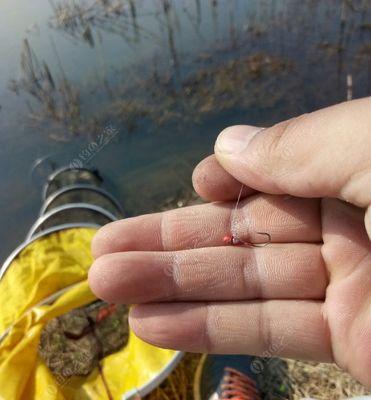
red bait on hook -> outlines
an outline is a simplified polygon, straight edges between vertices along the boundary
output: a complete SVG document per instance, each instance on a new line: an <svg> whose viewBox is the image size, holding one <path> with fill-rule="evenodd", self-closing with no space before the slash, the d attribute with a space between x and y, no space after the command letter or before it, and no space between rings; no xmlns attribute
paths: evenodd
<svg viewBox="0 0 371 400"><path fill-rule="evenodd" d="M267 241L263 243L256 243L248 242L244 241L233 235L227 235L223 237L223 241L225 244L234 245L243 245L251 247L263 247L271 243L271 236L269 233L261 232L257 232L257 234L266 236L267 237Z"/></svg>
<svg viewBox="0 0 371 400"><path fill-rule="evenodd" d="M225 244L236 245L241 245L245 243L233 235L226 235L225 237L224 235L223 241Z"/></svg>
<svg viewBox="0 0 371 400"><path fill-rule="evenodd" d="M231 234L223 237L223 241L225 244L232 245L243 245L251 247L263 247L271 243L271 236L269 233L263 232L256 232L257 234L265 236L267 239L267 241L262 243L258 243L246 242L242 240L235 235ZM233 218L235 214L237 211L241 198L244 186L242 183L240 190L234 210L232 212L231 219L231 223L233 227Z"/></svg>

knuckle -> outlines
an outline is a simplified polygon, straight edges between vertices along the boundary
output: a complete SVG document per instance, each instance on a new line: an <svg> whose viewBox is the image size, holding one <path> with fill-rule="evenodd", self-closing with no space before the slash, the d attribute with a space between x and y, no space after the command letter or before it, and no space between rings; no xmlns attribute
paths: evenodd
<svg viewBox="0 0 371 400"><path fill-rule="evenodd" d="M217 341L213 332L223 332L223 316L220 309L214 305L205 303L205 328L203 333L202 342L203 347L206 353L213 353L217 351L220 340L220 337Z"/></svg>
<svg viewBox="0 0 371 400"><path fill-rule="evenodd" d="M176 246L175 246L179 233L182 229L179 220L177 211L169 211L163 213L161 219L161 238L162 246L163 250L176 250Z"/></svg>
<svg viewBox="0 0 371 400"><path fill-rule="evenodd" d="M369 162L367 162L367 165L362 168L358 166L354 167L355 171L350 171L345 178L343 183L341 183L340 195L345 201L350 202L358 206L362 207L366 207L370 205L371 201L371 192L370 188L371 176L371 166Z"/></svg>
<svg viewBox="0 0 371 400"><path fill-rule="evenodd" d="M268 308L270 303L265 302L261 302L259 312L259 318L258 333L261 340L261 354L271 350L274 344L275 346L272 334L272 322L269 316L270 314Z"/></svg>
<svg viewBox="0 0 371 400"><path fill-rule="evenodd" d="M251 298L262 298L264 294L263 287L258 265L257 258L258 257L254 249L249 249L250 251L244 253L243 257L241 257L240 264L240 268L242 277L241 282L243 282L243 292Z"/></svg>
<svg viewBox="0 0 371 400"><path fill-rule="evenodd" d="M194 248L198 247L200 240L200 227L202 224L197 222L200 218L195 208L191 207L188 207L181 210L175 210L164 212L161 218L161 241L163 250L176 250Z"/></svg>

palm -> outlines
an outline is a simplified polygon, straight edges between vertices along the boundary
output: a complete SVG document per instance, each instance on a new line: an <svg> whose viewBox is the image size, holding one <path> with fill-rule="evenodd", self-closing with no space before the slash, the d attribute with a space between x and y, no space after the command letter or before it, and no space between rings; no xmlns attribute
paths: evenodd
<svg viewBox="0 0 371 400"><path fill-rule="evenodd" d="M371 328L371 246L364 228L362 210L336 201L324 201L322 207L323 244L322 252L327 268L329 279L324 306L324 312L327 319L331 336L332 349L335 361L343 368L348 370L357 378L369 376L371 364L371 352L370 348Z"/></svg>

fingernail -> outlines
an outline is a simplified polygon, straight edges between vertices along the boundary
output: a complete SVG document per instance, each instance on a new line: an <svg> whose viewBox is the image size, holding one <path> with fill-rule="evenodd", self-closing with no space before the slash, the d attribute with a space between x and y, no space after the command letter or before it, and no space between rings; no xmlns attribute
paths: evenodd
<svg viewBox="0 0 371 400"><path fill-rule="evenodd" d="M215 149L218 152L226 154L236 154L241 152L246 149L252 139L263 128L251 126L237 125L239 126L235 126L229 127L223 130L219 135L216 142Z"/></svg>
<svg viewBox="0 0 371 400"><path fill-rule="evenodd" d="M366 231L370 240L371 240L371 206L368 206L365 216L365 223Z"/></svg>

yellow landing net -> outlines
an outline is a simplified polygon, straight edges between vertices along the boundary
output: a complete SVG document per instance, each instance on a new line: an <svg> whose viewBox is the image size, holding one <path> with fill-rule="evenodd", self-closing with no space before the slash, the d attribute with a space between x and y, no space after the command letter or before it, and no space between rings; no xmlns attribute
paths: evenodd
<svg viewBox="0 0 371 400"><path fill-rule="evenodd" d="M90 303L96 299L89 289L86 279L88 270L92 262L90 251L90 242L96 230L85 228L74 228L50 234L31 243L18 254L9 267L0 283L0 335L6 334L0 344L0 400L36 399L48 400L77 399L82 400L95 399L99 400L110 399L102 378L103 374L113 399L121 399L125 393L146 384L163 371L176 356L176 351L160 349L145 343L130 332L129 342L122 350L107 357L101 361L102 374L96 369L86 377L75 377L57 381L38 355L39 338L44 324L49 320L70 310ZM66 290L50 304L39 304L62 289Z"/></svg>

